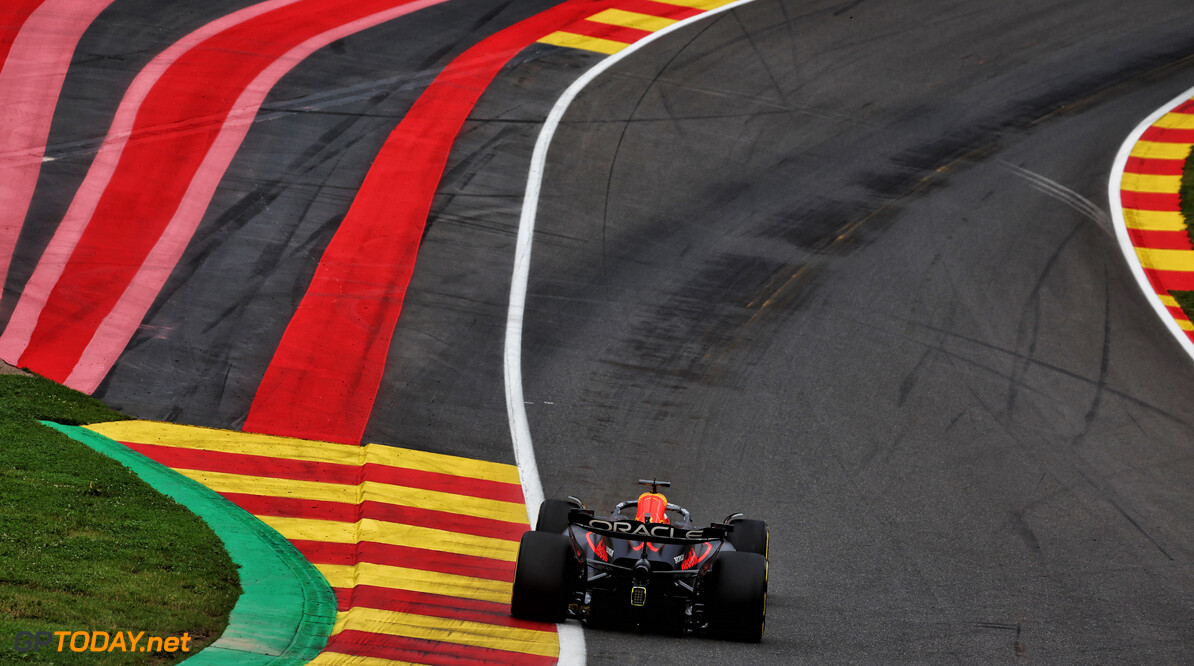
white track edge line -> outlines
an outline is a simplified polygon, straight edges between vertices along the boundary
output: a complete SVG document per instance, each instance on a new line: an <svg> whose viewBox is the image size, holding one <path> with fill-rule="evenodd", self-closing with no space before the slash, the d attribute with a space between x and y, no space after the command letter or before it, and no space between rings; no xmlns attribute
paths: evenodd
<svg viewBox="0 0 1194 666"><path fill-rule="evenodd" d="M749 3L754 0L739 0L672 24L605 58L588 70L569 86L550 111L537 139L533 152L520 217L512 274L504 350L504 383L514 454L526 503L529 522L533 522L544 495L536 460L525 407L521 366L522 333L535 221L548 150L562 117L572 102L585 87L600 75L633 53L660 38L693 23ZM557 625L560 647L559 664L566 666L582 666L586 660L583 630L579 624L566 622Z"/></svg>
<svg viewBox="0 0 1194 666"><path fill-rule="evenodd" d="M1130 270L1149 303L1167 328L1190 358L1194 361L1194 343L1180 327L1156 293L1146 274L1128 234L1126 220L1123 213L1121 190L1125 168L1131 152L1146 130L1179 105L1194 97L1194 88L1190 88L1163 106L1137 125L1121 146L1113 163L1108 186L1110 213L1114 222L1115 234Z"/></svg>

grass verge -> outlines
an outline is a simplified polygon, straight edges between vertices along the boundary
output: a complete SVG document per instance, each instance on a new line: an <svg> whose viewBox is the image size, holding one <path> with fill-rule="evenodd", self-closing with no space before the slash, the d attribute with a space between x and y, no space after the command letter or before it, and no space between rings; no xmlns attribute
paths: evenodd
<svg viewBox="0 0 1194 666"><path fill-rule="evenodd" d="M1194 222L1194 146L1191 151L1183 165L1179 194L1179 201L1180 211L1186 224L1188 235L1194 245L1194 231L1191 227Z"/></svg>
<svg viewBox="0 0 1194 666"><path fill-rule="evenodd" d="M1180 211L1184 221L1192 244L1194 244L1194 148L1184 162L1180 188ZM1188 318L1194 321L1194 291L1182 291L1170 290L1170 294L1177 302Z"/></svg>
<svg viewBox="0 0 1194 666"><path fill-rule="evenodd" d="M89 397L39 377L0 375L0 663L111 664L167 664L180 661L218 638L241 591L236 569L217 537L197 516L155 491L123 466L37 422L41 420L78 425L128 418ZM17 632L144 631L146 636L191 636L189 653L159 654L57 651L57 644L34 651L17 652Z"/></svg>

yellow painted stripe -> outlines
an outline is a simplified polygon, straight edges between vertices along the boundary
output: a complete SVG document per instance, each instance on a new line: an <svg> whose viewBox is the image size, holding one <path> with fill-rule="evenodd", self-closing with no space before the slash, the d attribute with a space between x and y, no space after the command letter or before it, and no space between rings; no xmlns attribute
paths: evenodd
<svg viewBox="0 0 1194 666"><path fill-rule="evenodd" d="M1194 324L1187 319L1174 317L1179 327L1180 328L1185 331L1194 331Z"/></svg>
<svg viewBox="0 0 1194 666"><path fill-rule="evenodd" d="M353 465L361 465L364 460L364 451L361 447L231 431L144 421L124 421L88 426L94 431L112 439L130 442L218 452L266 456L308 461Z"/></svg>
<svg viewBox="0 0 1194 666"><path fill-rule="evenodd" d="M1121 183L1121 189L1139 192L1176 193L1180 191L1181 183L1181 175L1153 175L1129 173L1125 173Z"/></svg>
<svg viewBox="0 0 1194 666"><path fill-rule="evenodd" d="M1138 259L1144 268L1157 270L1194 272L1194 251L1183 250L1136 248Z"/></svg>
<svg viewBox="0 0 1194 666"><path fill-rule="evenodd" d="M589 17L590 21L647 31L654 32L676 23L676 20L663 17L611 8Z"/></svg>
<svg viewBox="0 0 1194 666"><path fill-rule="evenodd" d="M729 4L736 0L658 0L667 4L683 6L704 10L711 10Z"/></svg>
<svg viewBox="0 0 1194 666"><path fill-rule="evenodd" d="M1152 125L1155 127L1170 129L1194 129L1194 114L1180 113L1171 112L1163 116Z"/></svg>
<svg viewBox="0 0 1194 666"><path fill-rule="evenodd" d="M290 540L307 540L340 543L355 543L364 541L420 548L507 561L517 560L518 542L398 523L366 519L355 523L288 517L258 516L259 519Z"/></svg>
<svg viewBox="0 0 1194 666"><path fill-rule="evenodd" d="M1191 144L1181 143L1169 143L1146 141L1138 141L1133 148L1130 156L1152 159L1186 159L1191 150Z"/></svg>
<svg viewBox="0 0 1194 666"><path fill-rule="evenodd" d="M365 447L367 463L455 475L517 485L521 484L517 467L513 465L485 461L376 444L369 444Z"/></svg>
<svg viewBox="0 0 1194 666"><path fill-rule="evenodd" d="M261 496L280 497L358 504L365 500L446 512L466 514L488 519L520 523L526 523L526 507L522 504L369 481L359 484L348 484L282 479L197 470L177 469L178 472L220 493L241 493Z"/></svg>
<svg viewBox="0 0 1194 666"><path fill-rule="evenodd" d="M539 42L558 46L591 51L607 54L614 54L626 48L628 44L621 42L582 35L561 31L556 31L540 39Z"/></svg>
<svg viewBox="0 0 1194 666"><path fill-rule="evenodd" d="M1170 295L1166 294L1157 294L1162 304L1168 307L1180 307L1178 303L1175 298Z"/></svg>
<svg viewBox="0 0 1194 666"><path fill-rule="evenodd" d="M264 456L318 462L354 465L368 463L476 478L511 484L521 484L516 466L375 444L362 447L273 436L146 421L123 421L88 426L93 431L115 440L210 451Z"/></svg>
<svg viewBox="0 0 1194 666"><path fill-rule="evenodd" d="M411 666L412 662L397 661L371 657L349 655L332 651L323 651L314 659L307 662L308 666Z"/></svg>
<svg viewBox="0 0 1194 666"><path fill-rule="evenodd" d="M1186 231L1185 220L1180 212L1138 210L1123 208L1126 226L1135 229L1151 231Z"/></svg>
<svg viewBox="0 0 1194 666"><path fill-rule="evenodd" d="M238 493L270 497L284 497L317 501L326 501L360 504L360 486L352 485L261 477L199 470L175 469L181 474L198 482L219 493Z"/></svg>
<svg viewBox="0 0 1194 666"><path fill-rule="evenodd" d="M360 585L365 585L436 594L500 603L510 603L511 584L493 580L372 563L360 563L356 565L341 565L319 564L314 565L333 588L350 588Z"/></svg>
<svg viewBox="0 0 1194 666"><path fill-rule="evenodd" d="M555 631L544 631L429 616L368 608L354 608L338 614L332 635L349 630L398 636L551 657L559 657L558 635Z"/></svg>
<svg viewBox="0 0 1194 666"><path fill-rule="evenodd" d="M1125 190L1140 192L1169 193L1176 193L1180 191L1182 177L1178 175L1161 175L1125 173L1121 183L1121 188Z"/></svg>

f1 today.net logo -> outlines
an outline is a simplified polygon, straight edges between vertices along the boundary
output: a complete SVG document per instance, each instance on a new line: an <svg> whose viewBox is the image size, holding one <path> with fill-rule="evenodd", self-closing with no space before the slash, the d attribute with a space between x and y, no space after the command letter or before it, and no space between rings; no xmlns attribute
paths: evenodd
<svg viewBox="0 0 1194 666"><path fill-rule="evenodd" d="M190 633L184 633L180 636L145 636L145 632L119 631L109 633L104 631L18 631L14 641L14 651L21 653L35 652L43 648L53 649L58 652L163 652L190 652Z"/></svg>

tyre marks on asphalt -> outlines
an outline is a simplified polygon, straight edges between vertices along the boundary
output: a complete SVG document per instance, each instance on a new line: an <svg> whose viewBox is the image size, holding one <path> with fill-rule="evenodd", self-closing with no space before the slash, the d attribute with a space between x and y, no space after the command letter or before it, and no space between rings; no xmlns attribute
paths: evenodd
<svg viewBox="0 0 1194 666"><path fill-rule="evenodd" d="M116 441L214 490L281 533L317 568L335 590L339 611L327 648L313 663L328 664L408 662L430 664L554 664L559 650L554 625L517 620L509 616L508 606L518 542L527 525L517 467L378 445L354 446L142 421L89 425L89 429Z"/></svg>
<svg viewBox="0 0 1194 666"><path fill-rule="evenodd" d="M1179 195L1183 165L1194 144L1194 99L1187 99L1149 124L1132 146L1124 165L1119 187L1124 226L1136 260L1160 303L1187 338L1194 341L1194 325L1178 305L1171 292L1194 290L1194 252L1180 208Z"/></svg>

